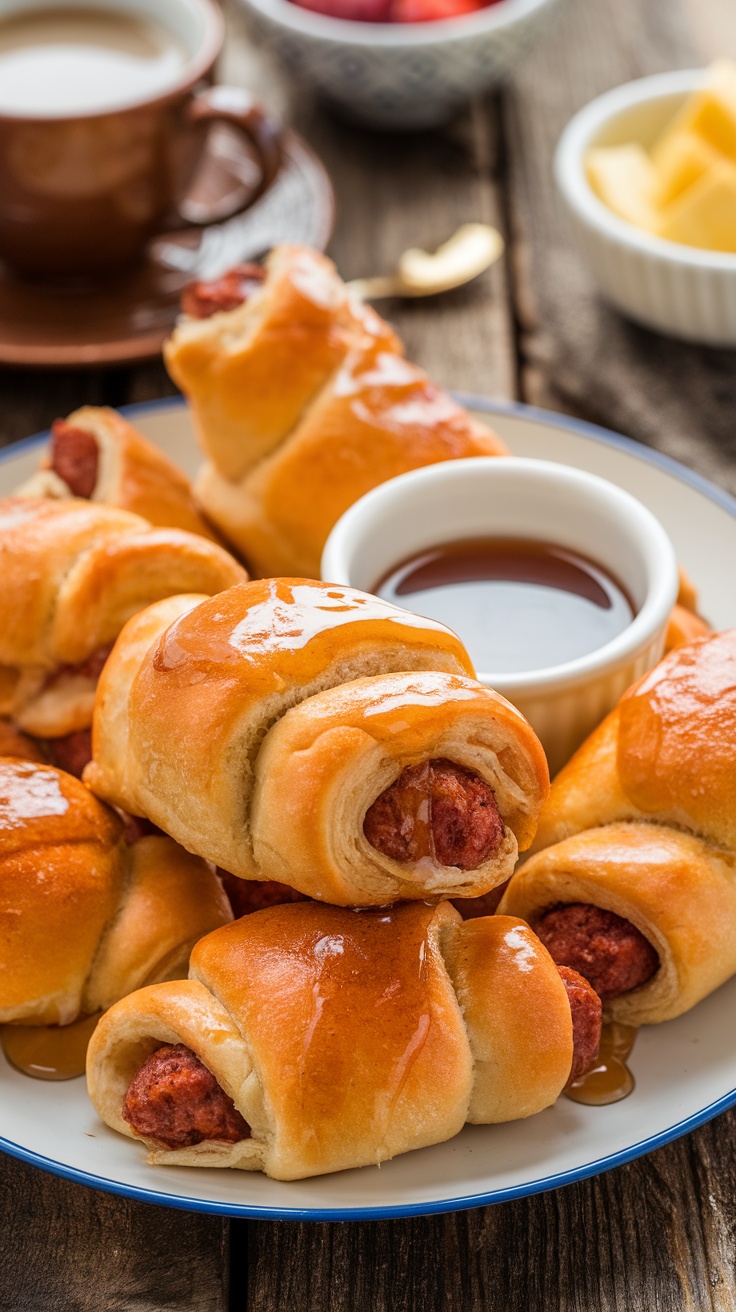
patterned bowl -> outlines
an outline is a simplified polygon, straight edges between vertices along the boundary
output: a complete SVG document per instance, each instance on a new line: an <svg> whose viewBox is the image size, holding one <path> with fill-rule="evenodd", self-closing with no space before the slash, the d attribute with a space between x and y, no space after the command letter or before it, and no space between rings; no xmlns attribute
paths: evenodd
<svg viewBox="0 0 736 1312"><path fill-rule="evenodd" d="M269 48L294 75L309 82L343 114L362 123L385 129L422 129L447 121L469 98L503 81L540 36L556 0L500 0L486 8L461 17L429 22L384 24L337 19L304 9L288 0L242 0L255 39Z"/></svg>

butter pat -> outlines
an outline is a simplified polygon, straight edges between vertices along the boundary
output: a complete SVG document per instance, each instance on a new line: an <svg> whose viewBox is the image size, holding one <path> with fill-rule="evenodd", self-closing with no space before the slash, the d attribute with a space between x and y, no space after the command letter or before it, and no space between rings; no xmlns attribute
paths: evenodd
<svg viewBox="0 0 736 1312"><path fill-rule="evenodd" d="M588 151L586 161L588 180L598 196L611 210L622 218L640 227L654 231L658 224L659 218L654 202L656 175L652 162L644 149L638 144L632 143L622 146L593 148Z"/></svg>
<svg viewBox="0 0 736 1312"><path fill-rule="evenodd" d="M693 131L685 130L676 132L668 132L652 153L654 179L653 198L656 205L664 207L669 205L720 162L723 156L703 138Z"/></svg>
<svg viewBox="0 0 736 1312"><path fill-rule="evenodd" d="M717 151L736 162L736 65L726 60L720 60L712 66L705 84L701 90L690 96L652 151L652 157L656 167L659 154L666 147L669 138L684 131L700 137Z"/></svg>
<svg viewBox="0 0 736 1312"><path fill-rule="evenodd" d="M683 193L663 214L658 231L659 235L669 240L716 251L736 252L736 165L723 159Z"/></svg>
<svg viewBox="0 0 736 1312"><path fill-rule="evenodd" d="M592 147L585 158L589 183L601 200L619 217L666 240L715 251L736 252L736 64L723 59L712 66L702 87L688 97L648 153L640 143L628 143L613 147Z"/></svg>

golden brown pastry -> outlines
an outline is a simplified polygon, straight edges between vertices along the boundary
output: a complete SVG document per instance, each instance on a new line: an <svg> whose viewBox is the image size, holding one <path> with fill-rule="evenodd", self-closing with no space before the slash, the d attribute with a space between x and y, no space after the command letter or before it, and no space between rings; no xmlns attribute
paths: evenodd
<svg viewBox="0 0 736 1312"><path fill-rule="evenodd" d="M717 847L736 848L736 629L697 640L668 654L658 666L632 687L556 777L541 816L533 850L544 848L574 833L616 821L643 820L689 830Z"/></svg>
<svg viewBox="0 0 736 1312"><path fill-rule="evenodd" d="M20 729L43 738L62 737L90 726L96 682L110 648L128 617L161 597L189 591L215 594L248 576L226 551L201 537L174 529L154 529L137 515L82 500L7 499L0 502L0 714L11 717Z"/></svg>
<svg viewBox="0 0 736 1312"><path fill-rule="evenodd" d="M46 758L41 750L40 745L32 739L19 731L8 720L0 719L0 757L12 757L40 763L46 763Z"/></svg>
<svg viewBox="0 0 736 1312"><path fill-rule="evenodd" d="M639 822L611 824L583 831L536 854L514 875L500 904L499 913L522 916L536 930L559 965L567 965L583 974L601 995L606 1013L614 1020L635 1025L657 1023L681 1015L736 973L736 859L733 853L667 825Z"/></svg>
<svg viewBox="0 0 736 1312"><path fill-rule="evenodd" d="M178 528L215 540L216 536L199 512L188 478L166 456L119 413L108 407L85 406L52 424L50 450L36 474L18 489L14 495L66 500L76 497L126 510L141 516L154 526Z"/></svg>
<svg viewBox="0 0 736 1312"><path fill-rule="evenodd" d="M234 308L231 297L225 303L227 309L198 318L184 316L165 345L164 359L173 379L189 397L201 449L225 476L238 481L257 461L270 454L292 430L304 410L353 347L376 342L393 353L402 349L392 329L372 310L350 297L332 262L315 250L293 244L274 247L267 263L268 274L260 288L243 289L242 302Z"/></svg>
<svg viewBox="0 0 736 1312"><path fill-rule="evenodd" d="M189 981L146 988L116 1005L100 1021L88 1051L88 1091L98 1113L113 1129L144 1142L154 1164L258 1168L276 1179L295 1179L383 1161L397 1154L452 1138L466 1122L493 1123L529 1116L554 1102L568 1080L574 1056L573 1022L567 988L544 948L522 921L497 916L465 922L447 902L433 908L419 902L360 914L305 901L260 911L208 936L193 949Z"/></svg>
<svg viewBox="0 0 736 1312"><path fill-rule="evenodd" d="M123 822L74 778L52 767L0 758L0 1023L65 1024L110 1005L125 994L151 981L172 979L186 974L189 952L198 938L231 919L229 905L213 868L162 835L148 835L131 844L125 843Z"/></svg>
<svg viewBox="0 0 736 1312"><path fill-rule="evenodd" d="M707 636L712 630L710 625L698 612L698 594L692 582L681 565L679 569L680 583L677 601L670 615L665 640L665 653L701 637Z"/></svg>
<svg viewBox="0 0 736 1312"><path fill-rule="evenodd" d="M513 877L498 910L528 918L559 963L576 969L589 980L614 1018L639 1023L662 1021L681 1014L736 972L736 629L677 648L627 693L555 779L535 839L535 854Z"/></svg>
<svg viewBox="0 0 736 1312"><path fill-rule="evenodd" d="M682 565L679 565L679 587L677 600L677 604L692 612L696 612L698 604L698 592L693 582Z"/></svg>
<svg viewBox="0 0 736 1312"><path fill-rule="evenodd" d="M666 632L665 643L665 653L693 641L698 638L707 636L712 632L711 627L706 620L694 611L688 609L676 603L670 615Z"/></svg>
<svg viewBox="0 0 736 1312"><path fill-rule="evenodd" d="M357 591L304 580L285 579L243 584L212 600L174 597L140 614L124 629L100 681L93 728L93 759L83 777L95 793L130 812L146 816L186 846L240 878L283 882L310 896L343 905L371 905L403 898L480 895L510 876L519 850L529 846L548 785L546 758L529 724L502 697L473 681L471 663L458 637L442 626Z"/></svg>
<svg viewBox="0 0 736 1312"><path fill-rule="evenodd" d="M385 322L353 298L328 259L306 247L280 246L270 255L264 283L253 286L243 303L202 318L183 318L164 349L170 374L190 400L199 441L207 460L197 482L197 494L210 519L243 555L255 575L318 575L322 548L333 524L354 501L379 483L414 468L444 460L469 456L505 454L503 443L403 357L403 347Z"/></svg>

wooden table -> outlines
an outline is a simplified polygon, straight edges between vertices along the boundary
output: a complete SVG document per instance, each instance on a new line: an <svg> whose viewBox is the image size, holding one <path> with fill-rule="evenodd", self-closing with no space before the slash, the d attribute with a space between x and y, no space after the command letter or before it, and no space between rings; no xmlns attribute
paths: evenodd
<svg viewBox="0 0 736 1312"><path fill-rule="evenodd" d="M736 353L692 348L634 327L601 304L582 265L554 190L550 168L553 145L570 114L602 90L648 72L698 64L717 53L736 55L736 7L732 0L562 0L551 33L502 95L476 105L443 132L413 137L376 136L334 123L248 46L242 22L234 10L223 75L257 88L311 140L332 171L340 209L332 252L346 278L386 271L407 244L437 245L466 219L490 220L506 231L509 258L474 286L431 303L385 305L414 358L448 386L530 401L602 423L667 452L736 492ZM428 1219L354 1224L236 1223L130 1202L64 1182L7 1158L0 1158L0 1312L225 1312L335 1312L421 1309L425 1312L644 1312L736 1309L736 1113L728 1114L669 1147L591 1181L516 1203ZM32 433L83 402L121 404L173 392L160 363L129 369L0 373L0 433L6 442Z"/></svg>

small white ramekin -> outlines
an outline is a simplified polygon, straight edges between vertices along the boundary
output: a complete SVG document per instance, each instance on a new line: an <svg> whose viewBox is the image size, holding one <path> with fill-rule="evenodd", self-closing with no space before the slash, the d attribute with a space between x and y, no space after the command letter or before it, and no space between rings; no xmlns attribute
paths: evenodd
<svg viewBox="0 0 736 1312"><path fill-rule="evenodd" d="M559 768L632 683L661 658L668 618L678 592L678 571L674 548L656 517L630 494L593 474L545 461L508 457L493 459L481 457L442 463L411 472L378 486L354 504L336 524L326 544L321 565L322 579L370 592L390 569L413 555L444 543L482 536L512 536L554 543L590 557L622 583L637 609L633 621L621 634L598 650L568 663L521 674L501 671L478 671L479 680L503 694L527 716L545 747L552 773Z"/></svg>
<svg viewBox="0 0 736 1312"><path fill-rule="evenodd" d="M655 75L619 87L589 103L570 121L558 143L555 159L555 178L575 223L578 238L602 291L620 311L649 327L687 340L721 346L736 346L736 254L704 250L659 238L618 217L597 197L586 177L585 156L591 146L612 146L634 141L648 149L687 96L702 85L707 74L701 69Z"/></svg>

